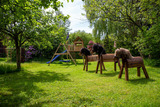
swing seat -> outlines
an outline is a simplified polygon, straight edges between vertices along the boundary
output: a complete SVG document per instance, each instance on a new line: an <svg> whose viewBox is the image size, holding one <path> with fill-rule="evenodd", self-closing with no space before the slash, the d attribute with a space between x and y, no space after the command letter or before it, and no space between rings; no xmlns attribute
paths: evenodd
<svg viewBox="0 0 160 107"><path fill-rule="evenodd" d="M70 60L60 60L58 61L65 62L70 62Z"/></svg>

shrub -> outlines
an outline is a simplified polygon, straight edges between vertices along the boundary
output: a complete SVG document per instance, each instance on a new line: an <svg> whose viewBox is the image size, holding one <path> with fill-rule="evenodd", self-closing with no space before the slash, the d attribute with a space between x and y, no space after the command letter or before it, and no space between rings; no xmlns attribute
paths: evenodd
<svg viewBox="0 0 160 107"><path fill-rule="evenodd" d="M139 35L141 36L137 37L137 41L135 43L136 48L146 57L148 57L152 59L156 59L154 60L160 59L160 47L159 49L160 45L160 30L159 32L160 26L160 17L158 22L157 20L157 23L153 24L151 28L145 29L147 30L143 32L139 32Z"/></svg>
<svg viewBox="0 0 160 107"><path fill-rule="evenodd" d="M33 58L34 57L39 56L40 52L33 47L35 46L29 46L28 50L25 52L25 61L29 61L28 60Z"/></svg>
<svg viewBox="0 0 160 107"><path fill-rule="evenodd" d="M156 60L158 59L145 59L145 64L149 66L158 67L160 67L160 59Z"/></svg>

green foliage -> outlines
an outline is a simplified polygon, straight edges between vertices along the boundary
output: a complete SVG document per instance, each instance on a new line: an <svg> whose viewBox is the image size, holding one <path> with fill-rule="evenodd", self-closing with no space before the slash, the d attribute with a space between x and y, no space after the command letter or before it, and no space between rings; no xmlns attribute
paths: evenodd
<svg viewBox="0 0 160 107"><path fill-rule="evenodd" d="M106 36L110 36L112 40L117 42L117 48L122 47L127 48L132 51L133 55L138 55L140 51L142 56L143 53L144 55L150 53L150 54L154 52L154 54L160 53L159 52L156 43L157 43L156 38L156 37L153 38L150 36L152 31L148 32L148 30L146 33L146 29L151 26L152 26L154 30L154 24L157 23L160 16L159 14L160 6L160 2L157 0L128 0L100 0L85 0L84 3L85 3L84 8L86 12L86 16L90 23L90 25L94 27L93 32L94 37L100 40L100 39L105 37ZM143 42L148 43L143 40L150 40L148 39L152 39L152 44L155 44L152 49L151 51L151 47L147 52L141 52L148 48ZM143 35L143 37L138 40L140 35ZM141 42L138 45L137 41ZM144 47L146 48L144 50L143 46ZM142 33L137 33L140 32ZM153 59L153 54L152 57Z"/></svg>
<svg viewBox="0 0 160 107"><path fill-rule="evenodd" d="M74 0L71 0L71 2L74 2ZM69 0L66 1L69 2Z"/></svg>
<svg viewBox="0 0 160 107"><path fill-rule="evenodd" d="M19 3L21 7L26 6L25 4L30 4L30 5L35 7L36 8L40 7L49 8L51 6L53 9L58 10L58 7L63 6L63 5L60 1L56 0L33 0L35 1L29 0L1 0L1 5L7 5L13 3ZM74 1L72 0L71 0L72 2ZM36 4L38 5L33 5ZM26 9L28 8L27 6ZM6 7L7 9L7 6Z"/></svg>
<svg viewBox="0 0 160 107"><path fill-rule="evenodd" d="M40 2L39 0L34 2L35 1L31 1L23 0L25 1L15 0L11 0L13 1L8 1L6 2L2 1L0 11L1 15L0 16L0 22L1 26L0 27L0 34L1 34L12 41L13 44L14 42L17 51L16 52L17 65L17 69L20 69L21 68L20 59L20 47L27 41L32 38L32 39L36 37L36 35L35 28L39 25L38 20L40 19L41 13L41 9L37 7L42 4Z"/></svg>
<svg viewBox="0 0 160 107"><path fill-rule="evenodd" d="M100 20L98 20L98 21L94 23L93 36L95 37L96 43L100 43L101 40L103 36L107 33L106 30L106 21Z"/></svg>
<svg viewBox="0 0 160 107"><path fill-rule="evenodd" d="M114 41L109 37L107 35L103 41L104 41L104 46L106 53L114 53L114 49L115 51L114 46Z"/></svg>
<svg viewBox="0 0 160 107"><path fill-rule="evenodd" d="M60 43L65 43L68 30L68 28L70 24L69 19L68 21L69 16L65 16L59 11L53 12L47 12L43 11L43 15L44 14L41 18L42 25L37 28L36 29L37 33L37 37L36 40L30 41L25 43L25 48L27 48L32 45L40 52L41 56L42 57L49 58L49 60L54 53ZM60 48L59 50L61 53L62 49L62 48Z"/></svg>
<svg viewBox="0 0 160 107"><path fill-rule="evenodd" d="M151 59L147 58L149 59L145 59L145 65L156 67L160 67L160 59Z"/></svg>
<svg viewBox="0 0 160 107"><path fill-rule="evenodd" d="M75 32L70 34L69 37L70 35L69 40L69 44L73 43L73 42L78 36L82 39L84 43L84 47L87 47L88 43L91 39L92 41L96 40L92 37L92 34L88 33L84 32L86 31L79 31L81 30Z"/></svg>
<svg viewBox="0 0 160 107"><path fill-rule="evenodd" d="M149 56L149 58L154 59L160 59L160 53L159 55L160 51L160 47L159 49L160 45L160 37L159 39L160 35L160 31L159 33L160 25L160 19L159 19L156 24L152 25L152 27L148 30L146 30L146 32L142 34L142 32L141 34L140 32L141 36L137 38L137 42L135 44L141 53L145 56Z"/></svg>
<svg viewBox="0 0 160 107"><path fill-rule="evenodd" d="M20 69L20 47L22 47L24 43L28 41L28 43L32 41L34 41L42 38L44 37L40 37L41 32L43 29L43 34L50 32L51 32L54 28L56 32L52 33L52 35L59 35L57 29L63 30L61 29L65 29L60 25L58 27L57 23L64 22L68 19L69 16L64 17L61 13L57 15L53 19L53 15L50 13L51 14L47 14L43 13L42 8L47 8L51 6L54 10L58 10L58 6L59 7L63 5L60 1L56 0L28 0L12 0L6 1L2 0L0 6L1 6L0 11L0 34L11 40L12 44L14 44L16 48L17 51L16 52L17 68ZM49 36L51 35L47 35L45 36ZM50 25L53 24L54 26ZM51 18L50 19L50 20L47 19ZM56 19L56 21L53 20ZM62 23L61 23L62 25L64 24Z"/></svg>

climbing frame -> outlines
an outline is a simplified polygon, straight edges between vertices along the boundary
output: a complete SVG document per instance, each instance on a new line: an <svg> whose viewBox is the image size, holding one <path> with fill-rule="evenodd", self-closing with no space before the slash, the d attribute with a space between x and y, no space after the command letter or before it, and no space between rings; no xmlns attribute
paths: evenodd
<svg viewBox="0 0 160 107"><path fill-rule="evenodd" d="M68 59L68 55L69 55L71 59L74 63L76 66L76 63L68 50L65 44L60 43L54 54L51 59L48 65L49 66L52 60L55 56L56 55L67 55L67 59ZM64 49L68 51L65 53L57 53L59 48L61 47L59 46L64 46L66 48Z"/></svg>

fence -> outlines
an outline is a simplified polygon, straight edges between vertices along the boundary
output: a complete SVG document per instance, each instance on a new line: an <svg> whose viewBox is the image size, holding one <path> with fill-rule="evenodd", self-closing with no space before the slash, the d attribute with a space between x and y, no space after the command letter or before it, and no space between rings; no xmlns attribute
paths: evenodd
<svg viewBox="0 0 160 107"><path fill-rule="evenodd" d="M16 48L0 48L0 57L7 57L7 61L11 61L16 60ZM20 50L21 57L20 55L21 59L21 62L24 62L25 60L25 50L26 49L22 48Z"/></svg>

